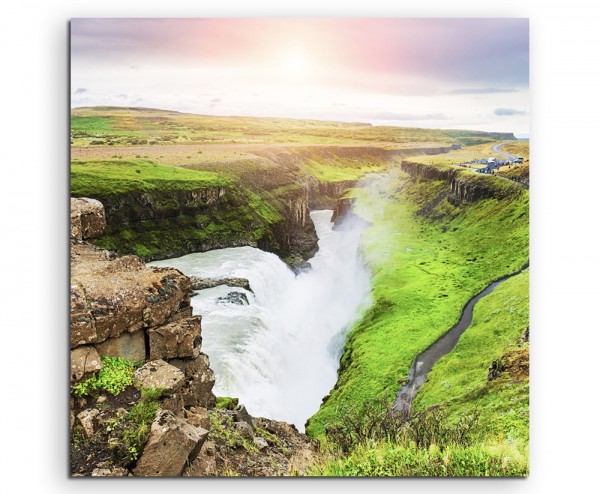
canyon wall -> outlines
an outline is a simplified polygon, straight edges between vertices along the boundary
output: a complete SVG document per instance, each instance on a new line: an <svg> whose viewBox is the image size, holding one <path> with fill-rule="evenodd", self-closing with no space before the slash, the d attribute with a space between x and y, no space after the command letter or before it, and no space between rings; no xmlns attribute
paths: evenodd
<svg viewBox="0 0 600 494"><path fill-rule="evenodd" d="M439 180L446 181L450 187L449 200L455 204L462 202L472 203L481 199L490 198L500 199L522 191L522 186L507 180L487 175L478 174L464 169L445 166L439 166L403 161L401 165L401 170L418 179Z"/></svg>

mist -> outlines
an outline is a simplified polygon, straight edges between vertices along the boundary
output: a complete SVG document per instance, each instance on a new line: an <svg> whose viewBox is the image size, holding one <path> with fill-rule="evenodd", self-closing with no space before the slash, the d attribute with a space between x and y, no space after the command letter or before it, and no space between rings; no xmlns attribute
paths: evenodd
<svg viewBox="0 0 600 494"><path fill-rule="evenodd" d="M202 316L203 352L209 356L216 378L215 395L238 397L251 414L293 423L302 431L306 420L317 411L323 398L336 383L339 361L347 332L360 318L371 302L370 274L360 255L360 237L367 224L351 214L334 230L330 221L332 210L311 212L319 240L319 251L310 261L313 268L295 275L276 255L249 247L233 248L193 254L151 264L176 267L186 274L207 277L240 277L249 279L253 293L242 289L222 286L202 291L192 299L193 312ZM226 303L221 299L232 291L243 292L249 300L248 306Z"/></svg>

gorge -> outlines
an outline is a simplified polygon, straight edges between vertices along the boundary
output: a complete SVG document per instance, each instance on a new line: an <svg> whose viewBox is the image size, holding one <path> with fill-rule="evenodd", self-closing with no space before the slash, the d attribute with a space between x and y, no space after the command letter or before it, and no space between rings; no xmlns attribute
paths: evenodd
<svg viewBox="0 0 600 494"><path fill-rule="evenodd" d="M214 278L229 276L248 279L253 292L225 285L201 291L190 300L195 313L203 317L203 347L211 359L216 381L215 390L216 395L239 397L250 413L293 423L302 431L305 421L317 411L322 399L336 382L339 357L343 349L345 333L360 317L369 304L370 284L368 270L360 258L359 239L366 224L350 219L333 231L332 210L311 211L319 241L319 251L309 260L312 267L296 275L275 255L249 247L223 249L155 262L149 265L175 268L187 275ZM243 292L249 304L226 302L227 294Z"/></svg>

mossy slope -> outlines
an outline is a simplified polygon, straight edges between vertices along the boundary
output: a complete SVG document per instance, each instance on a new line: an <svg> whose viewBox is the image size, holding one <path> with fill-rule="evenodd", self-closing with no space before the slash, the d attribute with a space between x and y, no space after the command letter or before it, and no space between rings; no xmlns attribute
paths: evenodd
<svg viewBox="0 0 600 494"><path fill-rule="evenodd" d="M374 224L365 233L363 240L365 258L372 270L374 304L362 320L350 333L341 359L339 379L329 398L311 420L306 432L313 436L323 435L328 423L335 422L338 407L379 398L392 400L407 376L412 360L458 321L462 308L468 300L495 279L519 270L528 260L528 193L524 190L503 199L490 198L470 203L463 202L453 205L448 199L450 194L447 182L440 180L416 179L400 171L395 171L371 180L367 187L356 191L356 212Z"/></svg>

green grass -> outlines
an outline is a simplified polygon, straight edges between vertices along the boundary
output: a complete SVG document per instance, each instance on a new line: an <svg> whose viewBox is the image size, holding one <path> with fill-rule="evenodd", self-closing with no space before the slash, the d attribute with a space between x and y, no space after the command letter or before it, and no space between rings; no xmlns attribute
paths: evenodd
<svg viewBox="0 0 600 494"><path fill-rule="evenodd" d="M367 174L381 170L384 166L382 163L378 164L373 163L367 164L362 161L356 160L344 160L340 159L336 160L320 161L309 159L302 166L302 170L322 182L332 182L352 180L356 180Z"/></svg>
<svg viewBox="0 0 600 494"><path fill-rule="evenodd" d="M114 159L112 160L73 161L71 165L71 195L76 196L102 196L120 194L135 191L174 190L192 190L205 187L228 185L228 181L216 173L194 170L190 170L168 165L164 165L144 160L134 160L126 161Z"/></svg>
<svg viewBox="0 0 600 494"><path fill-rule="evenodd" d="M427 448L386 443L370 444L358 446L348 457L328 462L314 468L308 475L327 476L354 476L383 477L387 476L412 477L430 476L437 477L526 476L529 470L527 458L516 451L508 449L488 448L480 445L472 446L458 446L441 449L434 445Z"/></svg>
<svg viewBox="0 0 600 494"><path fill-rule="evenodd" d="M501 149L506 152L513 155L520 156L527 160L529 159L530 149L530 145L529 140L521 140L517 141L511 142L504 144Z"/></svg>
<svg viewBox="0 0 600 494"><path fill-rule="evenodd" d="M421 409L440 403L447 403L446 408L455 419L476 409L480 412L478 430L482 437L524 445L528 444L529 435L528 400L528 378L520 376L511 376L509 372L502 373L498 378L488 382L488 368L493 361L501 360L503 356L512 351L521 351L523 358L528 359L528 344L519 345L522 334L529 324L528 270L502 283L494 292L479 301L475 308L471 326L461 337L455 349L439 361L428 375L427 381L420 390L414 402L414 408Z"/></svg>
<svg viewBox="0 0 600 494"><path fill-rule="evenodd" d="M364 255L372 271L373 304L364 317L350 332L340 364L339 379L328 400L311 420L306 432L313 437L322 435L328 424L333 423L340 407L380 398L391 400L405 381L413 359L457 322L465 303L494 279L520 269L528 259L528 193L524 191L504 199L488 199L454 206L443 198L449 187L445 181L415 180L400 171L384 176L368 190L357 190L356 211L374 225L363 234ZM502 181L489 177L502 186Z"/></svg>

